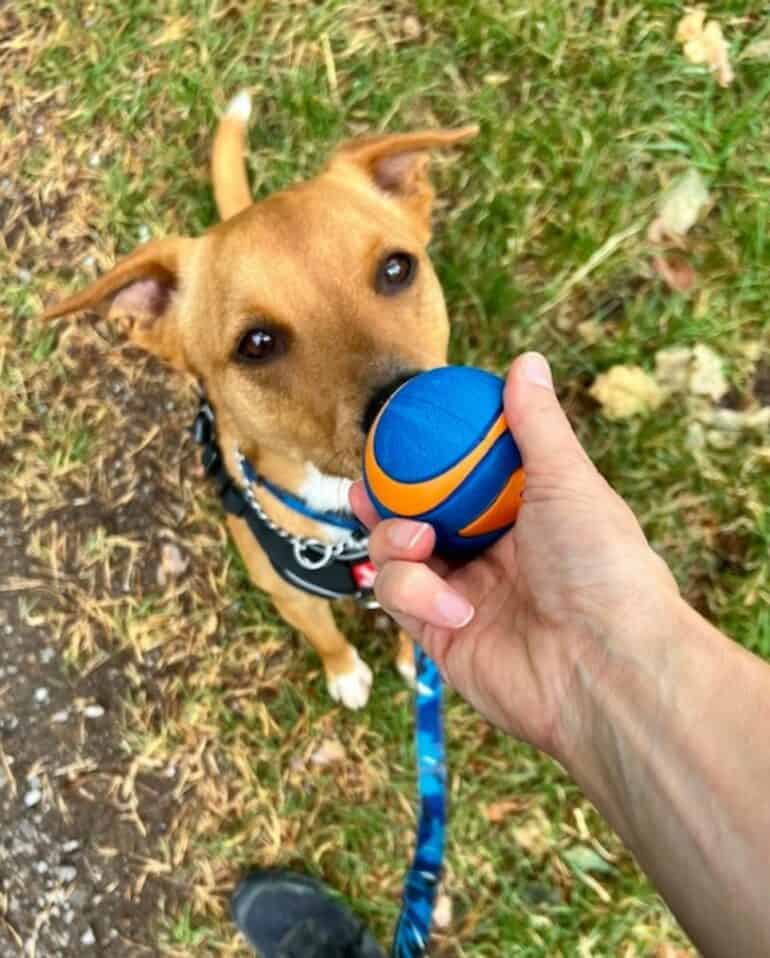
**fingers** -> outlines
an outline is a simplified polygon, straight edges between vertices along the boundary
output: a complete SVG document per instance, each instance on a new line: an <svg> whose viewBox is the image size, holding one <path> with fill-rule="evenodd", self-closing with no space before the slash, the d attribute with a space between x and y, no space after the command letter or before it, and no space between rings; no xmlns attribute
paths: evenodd
<svg viewBox="0 0 770 958"><path fill-rule="evenodd" d="M368 496L363 482L359 480L352 485L349 494L349 501L351 509L357 517L367 528L372 529L380 520L379 516L371 502Z"/></svg>
<svg viewBox="0 0 770 958"><path fill-rule="evenodd" d="M475 612L473 605L461 594L448 586L438 573L422 563L399 560L387 561L375 580L375 593L380 604L398 620L411 634L420 636L425 625L443 629L458 630L469 624ZM415 623L419 623L420 629L415 632Z"/></svg>
<svg viewBox="0 0 770 958"><path fill-rule="evenodd" d="M526 353L515 359L508 376L505 389L505 414L513 436L520 449L528 476L539 474L558 475L563 471L565 462L572 463L578 458L587 462L587 458L555 394L549 366L544 357L537 353Z"/></svg>

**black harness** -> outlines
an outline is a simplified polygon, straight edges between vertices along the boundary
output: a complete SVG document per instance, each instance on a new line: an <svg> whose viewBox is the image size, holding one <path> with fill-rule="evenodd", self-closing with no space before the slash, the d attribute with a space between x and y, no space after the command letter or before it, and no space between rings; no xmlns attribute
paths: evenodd
<svg viewBox="0 0 770 958"><path fill-rule="evenodd" d="M225 512L244 520L280 577L294 586L313 595L327 599L350 598L369 608L377 608L372 589L374 570L368 556L368 540L365 530L348 517L342 520L338 513L318 513L286 491L260 478L246 460L242 460L244 476L242 485L236 484L228 473L217 440L214 414L205 397L201 397L199 411L191 429L194 441L202 447L202 463L207 477L213 482ZM265 513L252 491L252 484L266 488L280 500L302 514L337 527L342 525L351 530L345 539L335 544L326 543L314 538L297 536L280 527Z"/></svg>

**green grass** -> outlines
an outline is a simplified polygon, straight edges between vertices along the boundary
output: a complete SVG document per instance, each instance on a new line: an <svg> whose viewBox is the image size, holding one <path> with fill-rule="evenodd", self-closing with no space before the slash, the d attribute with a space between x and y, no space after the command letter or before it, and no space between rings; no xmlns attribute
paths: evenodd
<svg viewBox="0 0 770 958"><path fill-rule="evenodd" d="M320 0L316 3L105 2L21 1L14 6L33 57L10 62L7 87L40 103L41 135L12 112L7 133L23 147L6 169L34 204L66 204L52 227L27 233L2 257L10 280L0 288L4 356L0 379L18 399L7 420L28 455L69 468L86 481L97 450L109 439L108 427L59 409L34 447L22 422L52 377L67 377L52 354L58 340L32 321L42 297L86 278L132 247L147 233L198 232L215 222L206 164L218 110L242 86L255 94L248 168L257 197L315 171L338 140L355 132L477 121L482 133L463 153L434 163L439 207L432 250L453 320L452 359L503 370L523 348L545 351L582 440L612 484L628 499L690 599L745 645L770 657L770 454L766 435L712 436L700 450L685 441L695 412L687 403L671 400L654 415L617 423L606 422L585 393L598 372L620 362L653 368L655 353L668 346L707 343L721 354L740 401L749 401L756 356L770 357L768 199L770 183L770 81L765 63L739 60L740 51L765 22L767 3L732 0L709 8L725 27L738 77L727 91L683 58L672 37L684 5L661 0L636 5L552 0L418 0L417 4ZM344 714L328 700L316 660L287 633L217 536L218 513L208 502L201 527L209 538L204 563L222 588L216 644L190 638L191 660L166 686L167 709L159 716L137 682L130 705L133 714L152 716L127 738L138 755L191 754L205 735L219 768L189 801L201 804L182 865L192 887L200 887L186 911L166 916L168 942L184 955L233 954L223 897L244 864L301 866L339 888L384 939L392 926L413 831L410 697L390 670L391 650L368 618L348 617L347 625L378 674L371 705L363 715ZM445 954L530 958L653 954L658 942L684 942L682 934L619 843L569 779L550 761L488 729L452 697L447 708L452 798L447 887L455 915L438 943ZM689 299L670 292L653 276L644 232L662 188L690 165L708 180L715 207L693 233L691 259L699 274L699 290ZM194 598L165 606L170 634L195 636L209 610ZM342 771L308 766L307 753L330 735L345 743L349 757ZM579 284L568 281L604 243L638 223L640 227ZM483 809L510 798L519 804L500 824L489 823ZM577 325L594 317L604 333L593 346L580 337ZM327 41L335 62L334 87L322 51ZM404 19L417 16L422 32L408 38ZM115 609L115 625L132 621L127 609ZM235 694L250 683L254 696Z"/></svg>

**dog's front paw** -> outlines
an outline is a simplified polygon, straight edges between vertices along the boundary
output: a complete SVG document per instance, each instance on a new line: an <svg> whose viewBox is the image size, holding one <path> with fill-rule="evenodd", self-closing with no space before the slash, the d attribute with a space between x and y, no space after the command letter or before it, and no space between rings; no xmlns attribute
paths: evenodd
<svg viewBox="0 0 770 958"><path fill-rule="evenodd" d="M338 675L327 675L328 690L333 700L339 702L351 710L357 710L362 708L368 703L373 679L371 670L355 651L355 664L352 671Z"/></svg>
<svg viewBox="0 0 770 958"><path fill-rule="evenodd" d="M413 659L409 660L404 660L400 659L396 661L396 669L410 688L416 688L416 667Z"/></svg>

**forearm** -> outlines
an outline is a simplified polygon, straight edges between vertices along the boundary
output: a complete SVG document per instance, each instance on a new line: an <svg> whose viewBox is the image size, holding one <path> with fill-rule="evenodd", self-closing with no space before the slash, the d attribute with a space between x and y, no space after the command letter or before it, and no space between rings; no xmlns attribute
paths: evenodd
<svg viewBox="0 0 770 958"><path fill-rule="evenodd" d="M563 757L569 770L621 836L706 958L766 958L770 953L770 668L716 631L681 601L672 601L667 613L648 635L625 636L622 643L608 642L599 665L581 668L577 682L583 720L577 746Z"/></svg>

